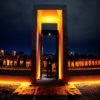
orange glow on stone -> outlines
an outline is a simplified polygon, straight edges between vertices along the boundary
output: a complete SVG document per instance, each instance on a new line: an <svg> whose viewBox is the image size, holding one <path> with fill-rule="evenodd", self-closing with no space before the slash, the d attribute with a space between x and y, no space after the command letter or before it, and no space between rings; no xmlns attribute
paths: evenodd
<svg viewBox="0 0 100 100"><path fill-rule="evenodd" d="M36 79L40 79L41 73L40 68L41 70L40 66L41 68L41 27L43 23L56 23L57 25L59 39L59 43L57 44L59 44L58 48L59 46L58 55L59 59L58 64L58 72L59 70L58 75L60 80L61 79L63 78L63 25L62 20L63 22L62 15L62 10L38 10L37 13L37 52L36 56L37 60L36 58L36 65L37 63L36 67L36 71L37 75L36 73Z"/></svg>

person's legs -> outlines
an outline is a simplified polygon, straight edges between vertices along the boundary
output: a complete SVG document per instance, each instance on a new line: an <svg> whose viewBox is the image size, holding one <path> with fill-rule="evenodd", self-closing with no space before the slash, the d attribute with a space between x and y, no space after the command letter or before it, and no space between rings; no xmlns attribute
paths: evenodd
<svg viewBox="0 0 100 100"><path fill-rule="evenodd" d="M52 77L52 63L50 66L50 77Z"/></svg>
<svg viewBox="0 0 100 100"><path fill-rule="evenodd" d="M47 79L48 77L49 72L48 65L47 66Z"/></svg>

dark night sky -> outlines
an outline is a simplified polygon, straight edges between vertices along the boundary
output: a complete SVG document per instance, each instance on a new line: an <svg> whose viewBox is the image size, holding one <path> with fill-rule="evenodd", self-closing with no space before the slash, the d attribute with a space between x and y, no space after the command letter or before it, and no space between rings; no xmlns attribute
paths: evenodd
<svg viewBox="0 0 100 100"><path fill-rule="evenodd" d="M75 51L83 53L88 53L86 52L92 53L96 53L100 52L100 11L100 0L62 0L62 5L63 3L67 5L67 15L68 35L68 50L71 51ZM32 10L32 8L35 2L38 1L40 4L42 0L0 0L0 49L9 50L16 49L14 50L23 51L29 53L31 50L32 45L31 44L31 37L33 29L32 24L34 23L34 19L32 15L33 8ZM47 0L43 0L43 3L50 3L51 1L55 2L55 4L59 2L60 5L61 4L60 0ZM57 2L55 1L59 1Z"/></svg>

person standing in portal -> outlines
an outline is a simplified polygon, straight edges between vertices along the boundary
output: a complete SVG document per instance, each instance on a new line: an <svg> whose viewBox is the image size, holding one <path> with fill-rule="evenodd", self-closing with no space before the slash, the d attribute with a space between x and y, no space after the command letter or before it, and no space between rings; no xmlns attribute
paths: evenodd
<svg viewBox="0 0 100 100"><path fill-rule="evenodd" d="M52 77L52 63L50 59L50 56L47 62L47 78L50 77Z"/></svg>

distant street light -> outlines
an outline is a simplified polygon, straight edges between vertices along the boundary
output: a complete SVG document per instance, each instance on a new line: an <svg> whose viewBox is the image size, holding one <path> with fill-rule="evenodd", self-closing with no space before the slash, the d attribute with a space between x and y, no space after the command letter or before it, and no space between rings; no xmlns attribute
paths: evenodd
<svg viewBox="0 0 100 100"><path fill-rule="evenodd" d="M48 33L49 36L51 36L51 33Z"/></svg>

